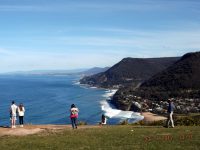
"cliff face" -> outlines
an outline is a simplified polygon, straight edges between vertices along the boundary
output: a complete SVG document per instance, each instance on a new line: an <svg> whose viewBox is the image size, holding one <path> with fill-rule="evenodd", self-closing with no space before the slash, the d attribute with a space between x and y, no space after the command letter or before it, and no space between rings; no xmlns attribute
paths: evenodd
<svg viewBox="0 0 200 150"><path fill-rule="evenodd" d="M107 88L118 87L116 88L121 87L129 85L135 86L135 87L139 84L148 79L153 75L163 70L172 64L176 62L179 58L177 57L173 57L169 58L143 58L145 59L139 58L125 58L115 65L106 71L92 76L85 77L79 81L82 84L88 84L92 86L102 87Z"/></svg>
<svg viewBox="0 0 200 150"><path fill-rule="evenodd" d="M190 106L190 110L191 109L195 108L194 112L198 112L200 109L200 71L200 52L196 52L194 53L190 53L186 54L179 60L175 63L164 70L151 77L151 78L142 83L138 89L134 89L131 85L120 89L114 96L112 101L118 108L126 110L134 110L135 107L134 102L140 102L143 106L145 98L145 103L148 102L149 107L153 108L153 102L159 103L164 100L171 98L173 98L176 104L182 106L180 110Z"/></svg>

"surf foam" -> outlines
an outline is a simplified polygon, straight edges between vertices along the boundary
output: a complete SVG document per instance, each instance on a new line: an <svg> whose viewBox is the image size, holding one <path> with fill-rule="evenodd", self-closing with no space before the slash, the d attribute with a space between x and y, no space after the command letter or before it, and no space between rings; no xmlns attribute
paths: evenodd
<svg viewBox="0 0 200 150"><path fill-rule="evenodd" d="M144 119L144 116L143 116L139 113L131 111L125 111L113 108L112 108L108 102L109 99L115 94L117 90L110 90L105 92L107 93L104 95L102 95L108 99L106 100L104 100L100 102L102 111L104 112L105 116L109 117L110 118L117 118L122 120L127 119L130 121L128 122L136 122Z"/></svg>

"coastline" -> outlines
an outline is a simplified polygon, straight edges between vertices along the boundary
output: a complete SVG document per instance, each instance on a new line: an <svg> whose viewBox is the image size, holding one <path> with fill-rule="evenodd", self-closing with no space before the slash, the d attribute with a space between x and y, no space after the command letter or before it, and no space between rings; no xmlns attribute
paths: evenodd
<svg viewBox="0 0 200 150"><path fill-rule="evenodd" d="M163 116L159 115L149 112L144 112L139 114L141 114L141 116L144 116L144 122L151 122L163 120L166 120L167 118ZM108 104L109 102L108 100L112 98L115 93L116 93L118 89L109 89L98 87L91 86L87 84L79 84L85 86L86 86L90 88L95 88L108 90L109 92L104 93L107 95L105 97L107 98L106 101ZM102 106L102 102L101 100L101 104ZM104 110L102 109L102 111L106 111Z"/></svg>
<svg viewBox="0 0 200 150"><path fill-rule="evenodd" d="M145 116L144 117L143 121L146 122L151 122L163 120L166 120L167 118L163 116L159 115L149 112L144 112L139 114L141 114L141 116ZM107 96L104 97L109 98L105 100L109 103L108 100L111 99L118 89L112 89L97 87L91 86L87 84L80 84L79 82L79 85L85 86L89 88L95 88L102 89L110 91L105 93ZM102 102L101 100L101 104L102 106Z"/></svg>

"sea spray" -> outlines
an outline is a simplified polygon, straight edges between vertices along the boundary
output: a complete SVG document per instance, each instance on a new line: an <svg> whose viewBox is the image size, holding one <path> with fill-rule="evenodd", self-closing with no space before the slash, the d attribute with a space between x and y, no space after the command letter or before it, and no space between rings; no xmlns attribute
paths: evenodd
<svg viewBox="0 0 200 150"><path fill-rule="evenodd" d="M108 102L108 100L110 100L112 96L116 93L117 90L108 90L104 96L106 99L107 100L103 100L99 103L101 104L101 108L105 115L106 116L109 118L116 118L120 120L123 120L128 119L128 121L133 123L136 122L137 122L144 119L144 116L143 116L139 113L131 111L125 111L113 108L111 106Z"/></svg>
<svg viewBox="0 0 200 150"><path fill-rule="evenodd" d="M117 89L112 89L114 90L107 90L103 96L104 98L105 96L106 100L110 100L112 97L117 91Z"/></svg>

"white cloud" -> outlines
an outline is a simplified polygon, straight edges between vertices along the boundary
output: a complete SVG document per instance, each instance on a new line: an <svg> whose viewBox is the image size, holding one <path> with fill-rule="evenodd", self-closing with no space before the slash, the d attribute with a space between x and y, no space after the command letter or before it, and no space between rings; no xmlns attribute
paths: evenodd
<svg viewBox="0 0 200 150"><path fill-rule="evenodd" d="M13 53L13 52L9 50L2 48L0 48L0 58L1 56L12 55Z"/></svg>
<svg viewBox="0 0 200 150"><path fill-rule="evenodd" d="M102 67L115 64L121 58L115 57L111 59L110 60L110 55L99 54L93 53L87 54L89 53L70 53L66 52L62 53L52 52L53 53L37 52L25 52L21 53L17 53L13 55L7 56L0 60L0 66L1 70L0 72L18 71L31 70L35 70L56 69L65 69L65 70L77 68L85 68L97 66L102 66Z"/></svg>
<svg viewBox="0 0 200 150"><path fill-rule="evenodd" d="M83 68L97 66L112 66L123 58L126 57L160 57L175 56L179 56L191 51L200 51L200 30L193 29L184 31L154 31L114 29L101 29L111 33L107 36L89 36L49 37L43 38L43 42L54 44L63 45L60 47L65 47L63 50L55 49L55 51L46 49L46 50L36 49L26 50L6 49L0 48L0 64L1 72L16 70L26 70L49 69L66 69ZM116 37L111 35L114 32L120 35ZM35 41L30 41L33 43Z"/></svg>
<svg viewBox="0 0 200 150"><path fill-rule="evenodd" d="M0 5L0 11L18 11L22 12L25 11L44 11L48 9L45 9L45 7L38 6L24 5Z"/></svg>
<svg viewBox="0 0 200 150"><path fill-rule="evenodd" d="M63 42L63 44L70 45L88 46L107 47L113 47L112 49L119 47L122 49L126 49L145 50L170 50L187 49L191 49L200 48L200 30L194 29L195 30L181 31L172 30L170 31L143 31L135 30L137 31L118 29L114 29L112 30L108 30L112 33L109 34L111 35L114 31L116 35L118 31L119 36L115 37L116 36L83 36L66 37L56 38Z"/></svg>

